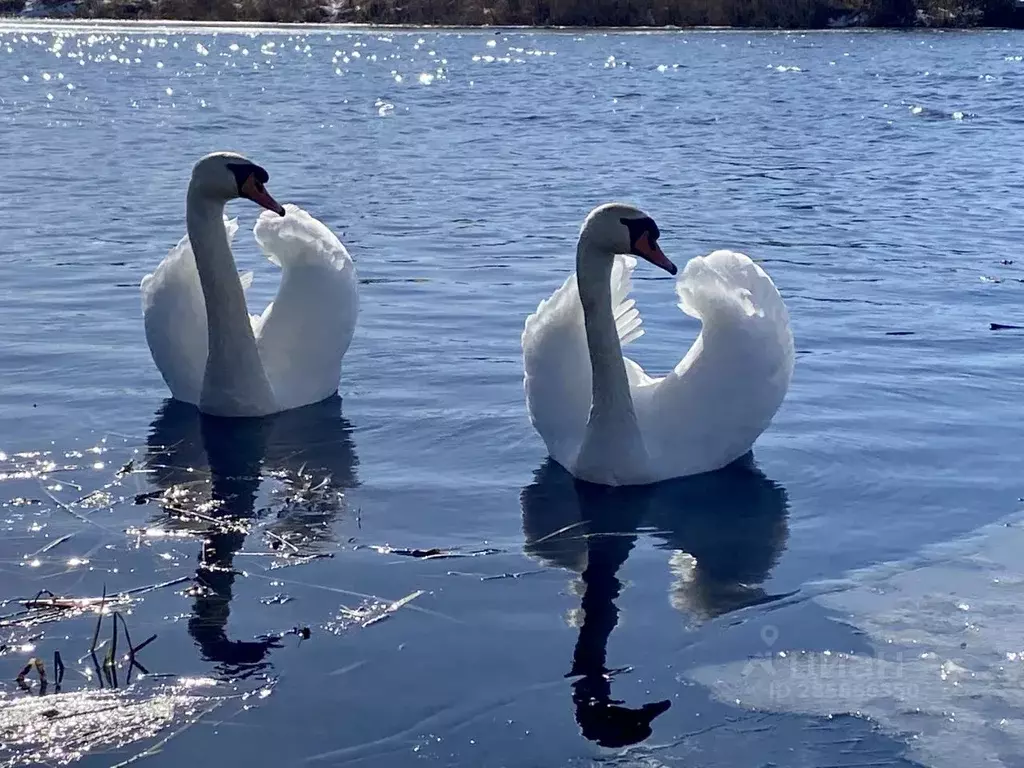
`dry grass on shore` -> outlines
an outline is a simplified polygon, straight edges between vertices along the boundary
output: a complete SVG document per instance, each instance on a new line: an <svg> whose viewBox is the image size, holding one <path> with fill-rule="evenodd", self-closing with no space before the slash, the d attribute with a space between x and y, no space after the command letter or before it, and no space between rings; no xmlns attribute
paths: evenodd
<svg viewBox="0 0 1024 768"><path fill-rule="evenodd" d="M1017 0L78 0L77 15L88 18L161 19L294 23L337 22L407 24L571 26L724 26L758 28L821 28L834 25L900 27L920 25L945 27L988 26L1024 27L1024 6ZM17 13L26 0L0 0L0 13ZM45 5L69 0L41 0Z"/></svg>

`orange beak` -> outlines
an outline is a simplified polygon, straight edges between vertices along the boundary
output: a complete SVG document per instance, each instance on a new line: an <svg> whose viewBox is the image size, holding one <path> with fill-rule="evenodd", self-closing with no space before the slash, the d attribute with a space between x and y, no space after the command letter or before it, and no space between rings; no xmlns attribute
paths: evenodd
<svg viewBox="0 0 1024 768"><path fill-rule="evenodd" d="M673 275L677 275L677 267L666 256L659 247L656 242L651 243L648 231L644 232L635 242L633 248L633 252L656 266L660 267Z"/></svg>
<svg viewBox="0 0 1024 768"><path fill-rule="evenodd" d="M281 216L285 216L285 209L269 194L264 185L255 178L255 174L250 174L240 189L241 196L250 200L264 208L274 212Z"/></svg>

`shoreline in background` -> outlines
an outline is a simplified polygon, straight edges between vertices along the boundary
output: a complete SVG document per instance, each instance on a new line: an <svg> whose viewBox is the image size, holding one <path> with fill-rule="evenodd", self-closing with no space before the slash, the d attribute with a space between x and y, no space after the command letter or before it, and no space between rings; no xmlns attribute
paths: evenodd
<svg viewBox="0 0 1024 768"><path fill-rule="evenodd" d="M784 34L803 33L868 34L878 32L928 31L941 32L979 32L1017 29L1012 27L963 26L929 27L890 27L863 25L843 27L767 27L712 25L681 26L677 25L648 26L644 25L577 25L416 23L358 22L337 21L317 22L270 22L254 20L205 20L166 18L66 17L28 17L0 15L0 28L37 29L65 26L70 28L89 29L149 28L154 29L206 29L240 32L249 29L278 30L284 31L301 29L305 31L343 32L380 30L413 32L421 30L461 32L535 32L572 34L598 32L622 34L736 33L770 32Z"/></svg>
<svg viewBox="0 0 1024 768"><path fill-rule="evenodd" d="M1024 0L415 0L403 5L403 0L0 0L0 22L56 22L69 21L105 23L142 22L147 24L264 25L314 25L321 26L459 29L516 29L636 31L641 32L756 30L797 31L824 30L970 29L975 28L1024 29Z"/></svg>

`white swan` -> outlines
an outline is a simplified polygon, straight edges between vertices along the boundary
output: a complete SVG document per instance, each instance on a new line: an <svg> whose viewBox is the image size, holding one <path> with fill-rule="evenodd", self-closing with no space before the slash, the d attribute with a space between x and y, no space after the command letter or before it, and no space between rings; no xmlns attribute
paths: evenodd
<svg viewBox="0 0 1024 768"><path fill-rule="evenodd" d="M640 315L629 296L636 259L623 254L638 255L676 275L676 269L657 245L659 231L654 221L636 207L608 203L591 211L583 225L577 245L576 272L527 318L522 336L526 398L531 422L544 441L551 457L579 479L605 485L639 485L719 469L745 454L770 423L787 393L794 365L794 350L787 309L770 277L744 254L721 250L691 260L675 284L681 310L703 322L702 331L676 368L663 378L653 379L622 353L622 347L643 334Z"/></svg>
<svg viewBox="0 0 1024 768"><path fill-rule="evenodd" d="M221 152L202 157L193 168L186 204L187 233L151 275L146 275L141 283L146 338L155 363L175 399L196 405L205 414L234 417L262 416L318 402L333 395L338 388L342 360L354 332L358 310L357 280L353 263L342 243L326 226L295 205L280 206L265 189L268 172L238 154ZM227 221L223 211L227 201L243 196L266 208L254 226L255 237L268 259L283 271L276 299L258 316L249 316L245 296L253 273L239 274L229 245L237 230L237 220Z"/></svg>

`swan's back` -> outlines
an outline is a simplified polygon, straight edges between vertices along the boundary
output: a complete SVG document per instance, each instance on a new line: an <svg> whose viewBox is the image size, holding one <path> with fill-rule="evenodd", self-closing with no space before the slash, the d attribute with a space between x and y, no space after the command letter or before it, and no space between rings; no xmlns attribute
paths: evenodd
<svg viewBox="0 0 1024 768"><path fill-rule="evenodd" d="M633 396L643 436L651 458L654 480L720 469L745 453L772 421L788 390L794 366L794 348L787 307L769 275L742 253L720 250L690 261L675 285L681 310L703 322L701 334L674 370L663 379L634 388Z"/></svg>

